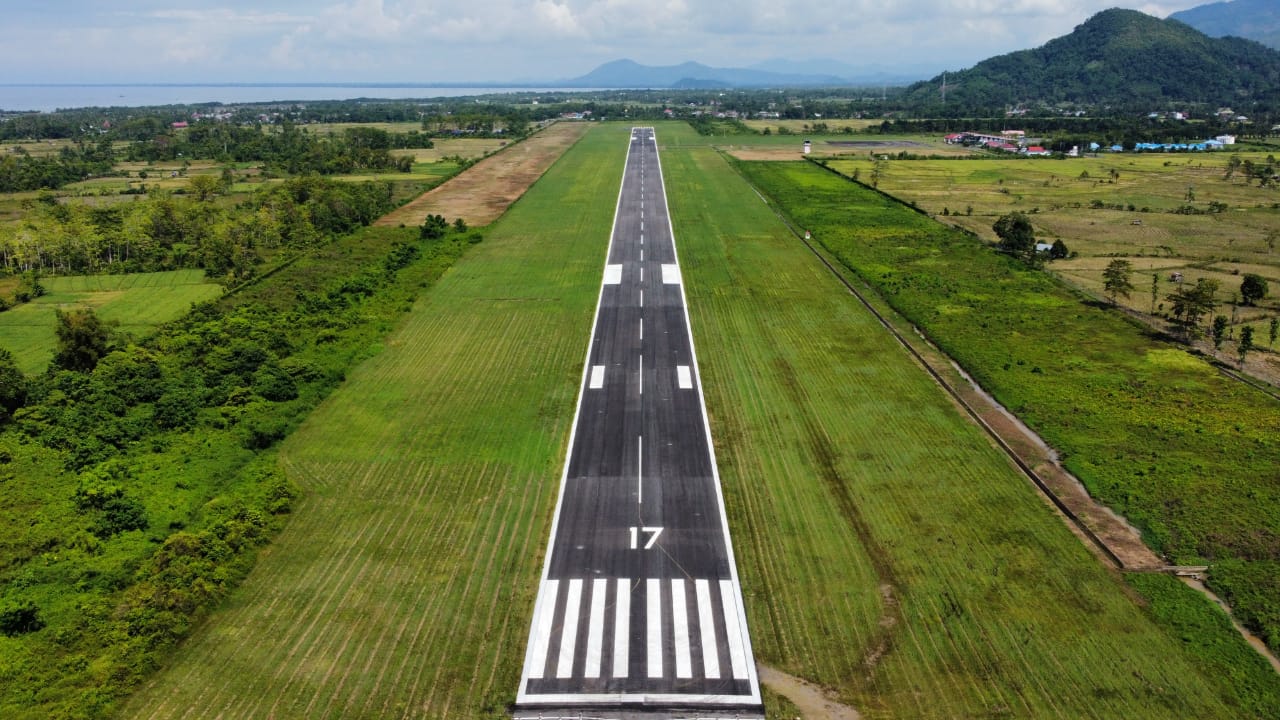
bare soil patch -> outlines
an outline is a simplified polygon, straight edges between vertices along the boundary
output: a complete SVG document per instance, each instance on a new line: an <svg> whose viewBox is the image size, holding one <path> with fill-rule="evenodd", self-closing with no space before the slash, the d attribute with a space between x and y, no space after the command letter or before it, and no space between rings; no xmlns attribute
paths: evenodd
<svg viewBox="0 0 1280 720"><path fill-rule="evenodd" d="M501 215L570 147L590 128L587 123L555 123L524 141L510 146L478 163L452 179L378 220L377 225L421 225L429 214L439 214L450 220L461 218L474 227L487 225Z"/></svg>
<svg viewBox="0 0 1280 720"><path fill-rule="evenodd" d="M768 666L757 664L760 681L774 691L790 700L801 711L803 720L860 720L861 716L856 709L833 700L819 687L811 683Z"/></svg>

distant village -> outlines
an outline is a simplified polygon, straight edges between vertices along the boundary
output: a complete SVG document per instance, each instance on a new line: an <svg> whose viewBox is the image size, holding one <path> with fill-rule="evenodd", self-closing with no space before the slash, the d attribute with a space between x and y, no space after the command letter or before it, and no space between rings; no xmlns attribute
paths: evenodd
<svg viewBox="0 0 1280 720"><path fill-rule="evenodd" d="M1052 151L1028 141L1023 130L1006 130L998 134L975 132L964 132L949 134L944 137L945 143L980 147L990 150L1029 156L1051 156ZM1192 143L1135 143L1131 150L1135 152L1199 152L1221 150L1236 143L1236 135L1220 135L1210 139ZM1127 151L1123 145L1117 144L1104 147L1097 143L1090 143L1086 148L1074 147L1064 154L1069 157L1077 157L1083 152L1093 153L1106 152L1118 153Z"/></svg>

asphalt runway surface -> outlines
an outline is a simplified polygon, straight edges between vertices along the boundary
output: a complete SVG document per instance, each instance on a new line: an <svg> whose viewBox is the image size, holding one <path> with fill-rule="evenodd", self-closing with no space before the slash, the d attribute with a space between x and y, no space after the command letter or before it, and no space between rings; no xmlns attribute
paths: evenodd
<svg viewBox="0 0 1280 720"><path fill-rule="evenodd" d="M662 707L759 712L760 693L711 445L653 128L633 128L632 135L547 558L536 604L517 701L520 710L597 707Z"/></svg>

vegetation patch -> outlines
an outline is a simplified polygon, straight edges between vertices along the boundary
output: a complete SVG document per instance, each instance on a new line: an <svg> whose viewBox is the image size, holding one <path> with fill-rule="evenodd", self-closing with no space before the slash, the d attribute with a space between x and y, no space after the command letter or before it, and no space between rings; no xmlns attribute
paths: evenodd
<svg viewBox="0 0 1280 720"><path fill-rule="evenodd" d="M1158 339L1102 306L1082 302L1053 278L997 253L968 235L941 226L889 199L807 163L741 164L742 171L834 255L873 286L900 312L924 331L992 393L1058 450L1066 466L1099 498L1138 525L1148 543L1176 564L1196 564L1235 560L1270 567L1280 552L1280 492L1272 470L1280 460L1280 446L1270 429L1280 407L1273 398L1193 362L1168 362L1182 348ZM1225 596L1249 618L1252 594L1222 587ZM1026 299L1046 296L1063 300L1052 308ZM940 306L968 305L969 313L941 312ZM1275 637L1272 628L1253 624L1254 631ZM982 295L991 299L982 303L963 299ZM1163 362L1149 362L1152 349Z"/></svg>

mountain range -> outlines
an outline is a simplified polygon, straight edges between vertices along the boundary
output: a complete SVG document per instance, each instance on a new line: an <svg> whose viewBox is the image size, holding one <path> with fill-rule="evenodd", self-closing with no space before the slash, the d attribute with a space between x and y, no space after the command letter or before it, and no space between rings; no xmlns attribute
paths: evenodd
<svg viewBox="0 0 1280 720"><path fill-rule="evenodd" d="M1199 103L1249 107L1255 102L1280 103L1280 53L1253 41L1233 37L1212 38L1182 22L1157 18L1132 10L1113 9L1098 13L1066 35L1055 39L1038 48L1005 54L982 61L973 67L909 86L907 96L925 105L941 103L944 80L946 84L946 103L961 112L1040 102L1089 104L1124 108L1185 103Z"/></svg>
<svg viewBox="0 0 1280 720"><path fill-rule="evenodd" d="M559 83L567 87L694 88L832 86L900 84L927 76L925 72L911 72L910 68L895 71L877 67L860 69L834 60L793 61L784 59L768 60L747 68L720 68L692 62L666 66L648 66L626 59L604 63L587 74Z"/></svg>
<svg viewBox="0 0 1280 720"><path fill-rule="evenodd" d="M1199 6L1172 14L1168 18L1183 22L1212 37L1236 36L1257 41L1275 49L1280 49L1280 3L1275 0L1231 0L1226 2L1218 2Z"/></svg>

